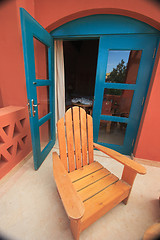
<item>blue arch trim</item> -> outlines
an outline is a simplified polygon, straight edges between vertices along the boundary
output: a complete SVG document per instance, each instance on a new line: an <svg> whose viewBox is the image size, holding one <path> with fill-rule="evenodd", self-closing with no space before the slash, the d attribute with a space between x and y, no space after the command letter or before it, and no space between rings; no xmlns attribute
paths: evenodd
<svg viewBox="0 0 160 240"><path fill-rule="evenodd" d="M145 23L135 19L129 17L118 15L111 15L103 14L101 15L94 15L80 18L69 22L59 27L51 32L51 35L56 38L68 36L89 35L96 35L117 34L159 34L158 30Z"/></svg>

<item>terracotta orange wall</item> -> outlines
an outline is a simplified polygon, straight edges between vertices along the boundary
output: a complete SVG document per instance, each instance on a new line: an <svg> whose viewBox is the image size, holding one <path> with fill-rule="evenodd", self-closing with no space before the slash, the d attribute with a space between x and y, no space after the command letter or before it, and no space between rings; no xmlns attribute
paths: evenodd
<svg viewBox="0 0 160 240"><path fill-rule="evenodd" d="M64 0L60 1L56 0L55 1L51 0L35 0L35 16L38 22L50 31L68 21L70 21L76 18L90 15L95 14L118 14L127 16L135 18L142 21L146 22L151 25L160 30L160 24L159 26L160 19L159 8L159 4L156 4L156 1L146 0L136 0L132 1L124 0L98 0L100 1L94 0L83 0L79 1L71 0Z"/></svg>
<svg viewBox="0 0 160 240"><path fill-rule="evenodd" d="M127 69L126 80L125 80L127 84L135 84L136 82L139 66L140 61L141 57L141 51L138 51L134 50L130 52L129 61L128 59ZM124 90L122 96L121 95L120 107L120 111L129 114L132 101L134 91L132 90Z"/></svg>
<svg viewBox="0 0 160 240"><path fill-rule="evenodd" d="M26 108L27 100L26 85L24 67L22 44L21 29L20 22L19 7L21 6L23 7L34 16L34 6L33 1L15 0L10 1L3 1L6 2L0 5L0 66L0 105L1 111L5 111L7 106L12 106L25 107L26 118L25 125L26 129L26 133L28 137L27 143L23 148L23 153L18 158L16 155L16 160L12 158L12 163L10 162L5 171L5 173L8 171L27 155L32 149L31 144L30 128L27 107ZM19 120L14 119L15 122ZM3 151L0 152L3 154Z"/></svg>
<svg viewBox="0 0 160 240"><path fill-rule="evenodd" d="M8 1L0 6L0 56L1 54L0 63L0 107L3 107L11 105L22 106L26 106L27 101L26 88L24 68L23 58L22 43L19 10L19 6L22 6L33 15L33 8L32 1L23 1L18 0L18 1L12 0L14 1ZM29 3L30 2L30 6Z"/></svg>
<svg viewBox="0 0 160 240"><path fill-rule="evenodd" d="M135 157L145 159L160 161L160 43L159 46L156 58L152 75L151 80L151 82L146 101L144 111L141 122L138 135L137 140L134 151Z"/></svg>

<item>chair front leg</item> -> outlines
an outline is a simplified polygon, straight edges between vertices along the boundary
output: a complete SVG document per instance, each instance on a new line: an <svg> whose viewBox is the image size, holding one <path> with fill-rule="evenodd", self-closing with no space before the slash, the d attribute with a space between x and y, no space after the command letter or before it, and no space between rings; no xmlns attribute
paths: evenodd
<svg viewBox="0 0 160 240"><path fill-rule="evenodd" d="M80 234L80 225L81 219L76 220L78 219L70 219L70 224L71 230L75 240L79 240Z"/></svg>
<svg viewBox="0 0 160 240"><path fill-rule="evenodd" d="M131 185L131 188L127 198L124 199L123 202L125 205L127 204L131 191L133 185L137 172L133 170L127 166L124 166L124 168L122 176L122 180L123 180L130 185Z"/></svg>

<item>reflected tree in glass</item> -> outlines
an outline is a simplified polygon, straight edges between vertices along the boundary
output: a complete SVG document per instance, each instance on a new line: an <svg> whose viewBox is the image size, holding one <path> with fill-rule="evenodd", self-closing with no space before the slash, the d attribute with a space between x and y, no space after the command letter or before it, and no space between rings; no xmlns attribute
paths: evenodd
<svg viewBox="0 0 160 240"><path fill-rule="evenodd" d="M125 83L125 82L127 67L125 64L124 60L122 59L120 63L119 63L115 69L114 67L112 71L107 77L107 82L118 83Z"/></svg>
<svg viewBox="0 0 160 240"><path fill-rule="evenodd" d="M113 68L112 72L108 75L106 79L108 81L106 82L117 83L125 83L126 78L127 66L126 66L124 61L123 58L119 64L118 64L116 68ZM120 95L122 94L122 90L118 89L108 89L108 94L113 95Z"/></svg>

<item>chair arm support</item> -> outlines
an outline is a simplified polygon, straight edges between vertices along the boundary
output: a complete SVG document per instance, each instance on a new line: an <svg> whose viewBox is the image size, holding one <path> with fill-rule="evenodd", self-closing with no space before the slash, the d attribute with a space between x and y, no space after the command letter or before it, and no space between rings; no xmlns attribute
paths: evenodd
<svg viewBox="0 0 160 240"><path fill-rule="evenodd" d="M143 166L136 162L121 154L116 151L113 150L108 148L95 143L93 143L93 147L101 151L109 156L114 159L126 166L130 168L134 171L140 174L146 174L146 170Z"/></svg>
<svg viewBox="0 0 160 240"><path fill-rule="evenodd" d="M63 165L63 164L59 158L58 154L55 151L53 154L53 173L58 190L59 193L65 209L67 214L69 218L74 219L80 219L84 214L84 205L77 193L76 189L74 187L68 174Z"/></svg>

